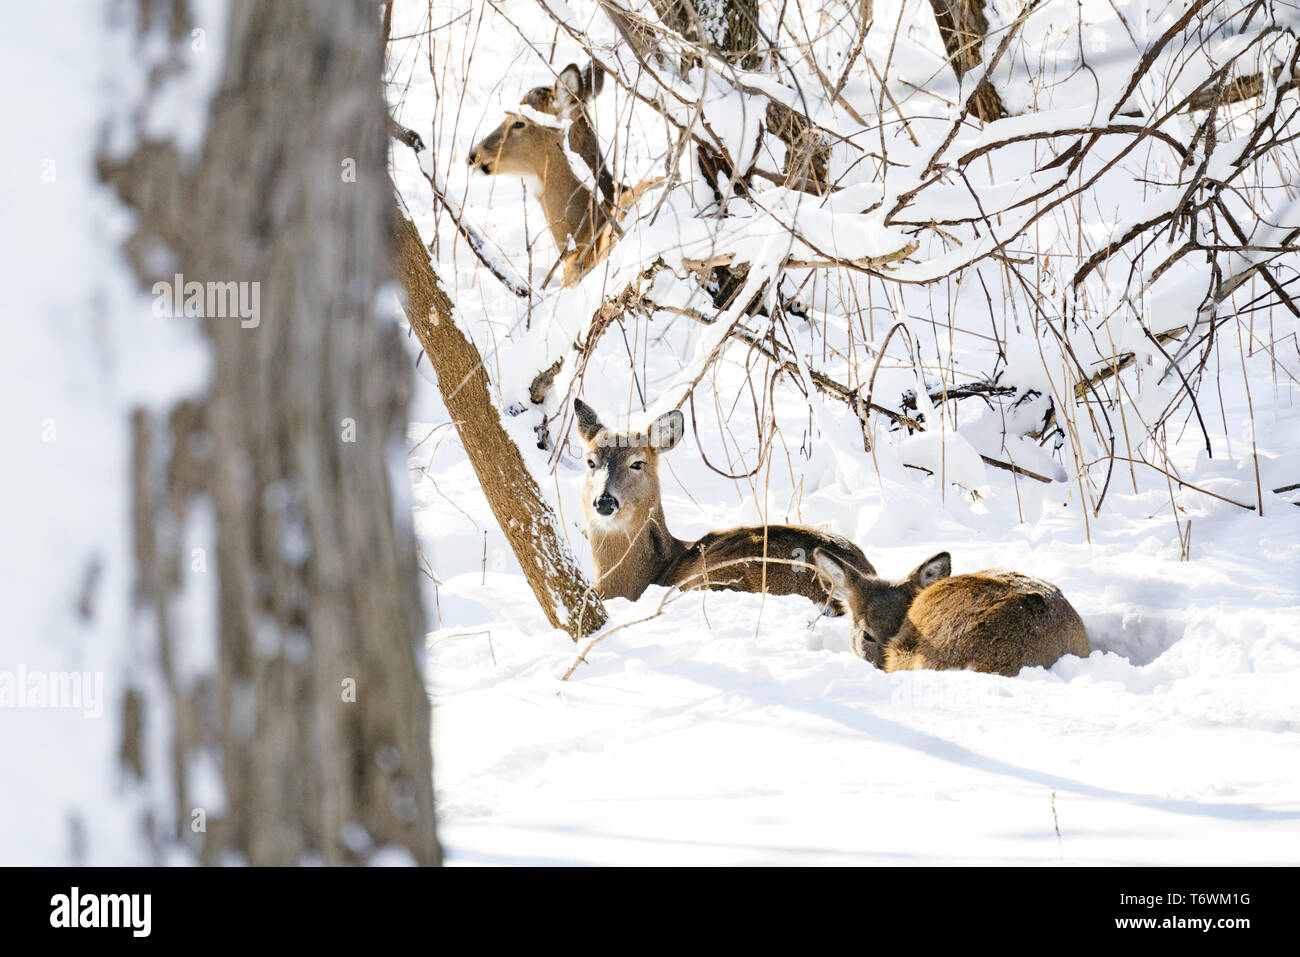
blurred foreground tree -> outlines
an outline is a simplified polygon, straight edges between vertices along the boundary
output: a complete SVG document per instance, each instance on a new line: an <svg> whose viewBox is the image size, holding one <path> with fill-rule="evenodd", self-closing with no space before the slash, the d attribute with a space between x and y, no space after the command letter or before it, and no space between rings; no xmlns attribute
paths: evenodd
<svg viewBox="0 0 1300 957"><path fill-rule="evenodd" d="M229 24L190 22L186 6L155 0L135 8L142 50L146 33L167 37L167 59L151 67L129 150L102 153L99 173L140 216L126 251L141 280L252 284L258 315L230 318L206 309L204 327L212 362L208 392L160 417L139 410L134 417L134 508L138 658L123 708L122 763L154 801L145 826L161 860L182 848L206 864L234 860L261 865L441 862L434 828L429 707L421 676L425 628L406 495L404 427L412 372L394 316L375 315L376 293L393 275L393 223L381 81L384 56L374 4L359 0L323 5L297 0L250 0L229 7ZM179 528L200 508L216 522L218 585L210 633L182 611L181 592L198 588ZM179 77L193 81L203 57L223 57L210 106L199 93L182 106L207 117L198 149L188 149L147 122ZM221 796L200 806L194 790L202 768L215 769ZM204 36L225 36L224 49L201 49Z"/></svg>

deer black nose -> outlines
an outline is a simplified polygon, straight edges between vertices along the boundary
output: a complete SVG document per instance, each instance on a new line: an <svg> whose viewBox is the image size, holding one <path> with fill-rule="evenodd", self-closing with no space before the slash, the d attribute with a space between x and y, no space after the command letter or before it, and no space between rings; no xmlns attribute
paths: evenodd
<svg viewBox="0 0 1300 957"><path fill-rule="evenodd" d="M473 166L478 164L477 155L476 151L471 151L468 156L467 161L467 165Z"/></svg>
<svg viewBox="0 0 1300 957"><path fill-rule="evenodd" d="M598 514L605 516L611 515L616 511L619 506L617 499L609 495L603 495L595 500L594 507Z"/></svg>

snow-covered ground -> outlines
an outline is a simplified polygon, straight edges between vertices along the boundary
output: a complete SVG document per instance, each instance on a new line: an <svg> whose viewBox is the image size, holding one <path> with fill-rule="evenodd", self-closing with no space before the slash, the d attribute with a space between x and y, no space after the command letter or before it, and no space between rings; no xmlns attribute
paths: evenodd
<svg viewBox="0 0 1300 957"><path fill-rule="evenodd" d="M883 575L900 576L937 550L951 550L956 573L1002 565L1055 581L1083 616L1094 653L1009 678L969 673L881 673L850 653L847 622L820 617L803 598L651 590L637 602L611 601L608 634L565 681L580 648L546 624L488 508L432 383L427 361L409 432L418 536L432 577L426 591L437 629L428 637L440 835L452 864L1295 863L1300 860L1300 508L1270 490L1300 481L1300 361L1291 314L1275 310L1239 341L1227 331L1202 393L1212 459L1195 424L1168 426L1168 465L1206 494L1118 460L1096 515L1104 464L1080 485L1071 452L1098 459L1096 446L1074 436L1056 455L1020 435L1003 442L1001 413L969 402L949 432L909 438L873 418L875 454L866 454L850 413L822 399L814 415L788 381L771 392L742 350L726 353L700 389L684 443L663 459L664 506L672 532L684 539L736 523L795 521L853 537ZM468 175L464 155L522 92L580 53L530 2L433 4L437 49L394 44L392 100L401 119L425 135L454 199L521 273L544 276L555 254L519 181ZM605 292L616 291L647 250L693 228L688 190L670 196L657 223L632 229L609 274L567 293L548 290L529 312L476 263L435 206L408 150L394 150L395 181L414 218L436 246L437 267L486 359L503 407L521 400L530 376L563 352ZM645 425L700 355L701 328L660 315L606 332L577 393L618 425ZM971 286L909 287L865 318L846 314L834 283L812 286L812 322L795 331L804 354L845 375L871 358L846 354L855 330L878 344L896 313L960 366L986 372L975 336L944 344L948 316L969 315ZM571 378L561 377L544 407L504 420L558 506L572 548L590 571L573 450L552 463L531 441L545 411L553 434ZM663 150L665 134L610 92L597 105L609 124L633 114L622 145L638 177ZM1135 433L1172 395L1144 368L1111 418ZM913 54L935 42L919 14L898 55L919 85L938 66ZM1019 370L1036 347L1020 313L992 318ZM772 409L774 444L755 477L730 481L704 463L739 474L758 463L759 429L751 405ZM1121 189L1078 227L1104 235L1132 213ZM981 465L973 449L1067 480L1045 485ZM917 379L907 364L886 364L876 394L890 404ZM395 36L428 29L428 4L398 4ZM1094 46L1116 24L1107 4L1095 5ZM877 22L895 23L898 5L877 3ZM1256 451L1264 515L1242 506L1257 505ZM1070 109L1073 86L1053 92Z"/></svg>
<svg viewBox="0 0 1300 957"><path fill-rule="evenodd" d="M958 573L998 565L1032 572L1059 584L1085 618L1094 654L1009 678L969 673L881 673L851 654L845 620L823 618L802 598L718 593L678 593L658 613L666 590L653 588L637 602L611 601L611 633L564 682L578 651L564 633L550 630L511 560L454 439L447 439L417 481L417 530L441 583L436 592L444 626L430 635L440 826L452 863L1227 863L1295 863L1300 851L1300 509L1278 502L1276 518L1221 513L1195 516L1192 561L1184 562L1169 518L1150 518L1159 493L1126 497L1090 545L1082 541L1067 502L1054 503L1037 522L958 527L950 508L918 500L909 535L872 535L874 504L854 505L849 490L831 485L811 496L826 511L868 524L858 540L878 568L900 574L940 548L951 548ZM726 512L727 484L700 475L693 506L681 487L665 496L674 532L687 537L711 527L705 515ZM1300 421L1294 414L1277 425L1294 436Z"/></svg>

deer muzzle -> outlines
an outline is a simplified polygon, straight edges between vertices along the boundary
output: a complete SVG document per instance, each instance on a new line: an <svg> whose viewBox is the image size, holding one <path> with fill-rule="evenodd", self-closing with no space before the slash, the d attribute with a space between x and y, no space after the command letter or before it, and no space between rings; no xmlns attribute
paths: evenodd
<svg viewBox="0 0 1300 957"><path fill-rule="evenodd" d="M470 152L467 159L467 165L477 167L485 174L491 175L493 171L489 160L480 150L476 149Z"/></svg>
<svg viewBox="0 0 1300 957"><path fill-rule="evenodd" d="M612 515L618 509L619 503L617 499L608 494L603 494L593 501L593 507L598 514L605 517Z"/></svg>

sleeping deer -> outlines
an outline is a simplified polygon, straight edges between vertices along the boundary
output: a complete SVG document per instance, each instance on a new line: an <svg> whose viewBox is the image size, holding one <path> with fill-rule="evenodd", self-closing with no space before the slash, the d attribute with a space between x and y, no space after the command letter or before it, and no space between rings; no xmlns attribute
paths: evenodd
<svg viewBox="0 0 1300 957"><path fill-rule="evenodd" d="M830 551L819 549L814 554L815 563L832 579L835 595L853 616L853 651L887 672L920 669L963 669L1014 676L1026 667L1050 667L1065 654L1087 657L1092 650L1081 618L1056 586L1012 571L990 570L951 577L951 558L946 551L933 556L899 581L888 581Z"/></svg>
<svg viewBox="0 0 1300 957"><path fill-rule="evenodd" d="M537 197L553 239L562 256L564 286L572 285L609 251L617 232L611 215L615 207L614 181L603 161L587 107L603 85L603 72L594 62L582 71L573 63L562 69L553 86L534 88L520 101L534 116L508 111L504 122L471 149L467 162L489 175L513 174L532 177L541 185ZM581 157L594 173L605 201L601 202L579 179L570 164L565 145L566 134L569 149ZM553 124L538 119L537 113L556 118Z"/></svg>
<svg viewBox="0 0 1300 957"><path fill-rule="evenodd" d="M859 548L845 538L810 528L786 525L749 526L711 532L692 544L675 538L667 528L657 472L659 455L675 447L684 434L684 418L676 409L658 417L646 432L615 432L602 425L596 413L580 400L574 400L578 432L583 441L587 471L581 488L596 572L595 588L604 597L638 598L650 584L688 588L803 595L835 614L843 614L841 603L832 590L832 582L810 564L817 551L871 574L875 571Z"/></svg>

